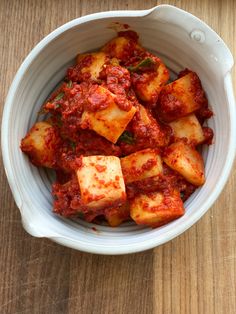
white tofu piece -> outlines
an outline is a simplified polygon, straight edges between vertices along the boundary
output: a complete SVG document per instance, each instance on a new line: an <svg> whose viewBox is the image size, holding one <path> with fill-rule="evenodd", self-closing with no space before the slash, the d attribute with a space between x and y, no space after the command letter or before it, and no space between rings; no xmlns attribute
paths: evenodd
<svg viewBox="0 0 236 314"><path fill-rule="evenodd" d="M129 183L142 180L147 178L156 176L163 172L161 156L160 157L155 149L145 149L140 151L139 151L132 154L123 158L121 158L121 165L124 178L126 184Z"/></svg>
<svg viewBox="0 0 236 314"><path fill-rule="evenodd" d="M174 136L177 139L185 138L189 141L188 142L196 145L202 143L204 140L204 134L201 126L195 114L191 114L189 115L181 118L170 123L169 124L173 130Z"/></svg>
<svg viewBox="0 0 236 314"><path fill-rule="evenodd" d="M130 215L133 220L138 224L147 225L153 227L157 227L167 223L173 220L178 218L184 214L184 210L183 203L180 197L180 193L176 190L172 190L169 194L164 194L161 192L156 192L145 194L141 194L134 198L130 203Z"/></svg>
<svg viewBox="0 0 236 314"><path fill-rule="evenodd" d="M160 63L158 68L157 69L156 74L154 77L152 71L150 75L150 73L143 73L141 77L142 77L142 81L141 81L134 85L135 92L142 101L147 102L155 103L157 100L162 88L167 82L169 79L169 72L165 65L161 62Z"/></svg>
<svg viewBox="0 0 236 314"><path fill-rule="evenodd" d="M194 112L200 108L205 104L207 104L207 100L204 93L200 80L196 73L190 72L182 77L168 84L163 87L159 96L159 114L163 121L170 122Z"/></svg>
<svg viewBox="0 0 236 314"><path fill-rule="evenodd" d="M40 122L36 122L27 134L21 141L21 147L22 151L28 155L32 163L37 166L41 166L50 168L54 168L56 164L56 160L55 156L57 149L59 141L60 141L59 136L55 128L49 123L45 121Z"/></svg>
<svg viewBox="0 0 236 314"><path fill-rule="evenodd" d="M106 89L102 87L99 87L99 92L108 94L107 100L109 103L108 107L102 110L97 111L93 112L89 111L84 111L82 115L81 122L81 128L94 130L97 133L113 143L116 143L118 139L125 129L128 124L132 119L137 109L134 106L128 111L121 110L117 105L114 100L115 95L110 92Z"/></svg>
<svg viewBox="0 0 236 314"><path fill-rule="evenodd" d="M159 147L168 145L169 141L169 132L168 134L151 114L148 109L143 106L139 103L137 106L137 111L135 117L135 133L137 137L142 136L144 129L148 139L151 143L156 143L156 146Z"/></svg>
<svg viewBox="0 0 236 314"><path fill-rule="evenodd" d="M119 37L114 38L107 43L105 45L102 49L105 53L109 54L109 56L117 58L119 60L126 61L126 60L134 55L134 52L143 52L144 50L140 45L133 40L126 37L121 36L117 36Z"/></svg>
<svg viewBox="0 0 236 314"><path fill-rule="evenodd" d="M77 58L77 64L80 64L80 62L83 66L83 60L90 57L91 59L90 63L81 67L81 74L88 73L90 74L90 79L94 81L96 81L97 80L102 69L104 64L105 64L108 57L104 52L92 52L94 53L79 54Z"/></svg>
<svg viewBox="0 0 236 314"><path fill-rule="evenodd" d="M118 206L124 203L126 199L125 185L124 182L119 158L114 156L89 156L87 157L82 157L82 163L79 169L76 171L81 193L81 199L84 205L88 208L95 209L104 208L110 206Z"/></svg>
<svg viewBox="0 0 236 314"><path fill-rule="evenodd" d="M130 212L129 203L127 202L124 204L116 208L110 208L105 210L105 217L108 223L111 227L116 227L120 225L121 223L130 219Z"/></svg>
<svg viewBox="0 0 236 314"><path fill-rule="evenodd" d="M181 174L186 180L194 185L199 186L203 185L205 181L204 170L204 165L202 157L196 150L183 142L179 141L172 144L166 149L165 155L163 158L164 162L171 168Z"/></svg>
<svg viewBox="0 0 236 314"><path fill-rule="evenodd" d="M156 118L155 120L150 114L145 107L140 104L138 104L140 119L145 126L152 125L154 121L155 122L156 122Z"/></svg>

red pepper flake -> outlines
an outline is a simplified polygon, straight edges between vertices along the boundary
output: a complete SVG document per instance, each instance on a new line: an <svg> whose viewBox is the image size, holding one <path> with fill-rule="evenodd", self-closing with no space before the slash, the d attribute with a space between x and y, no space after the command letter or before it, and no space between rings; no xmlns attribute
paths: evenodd
<svg viewBox="0 0 236 314"><path fill-rule="evenodd" d="M108 168L106 166L97 164L98 165L95 165L96 170L99 172L103 172Z"/></svg>

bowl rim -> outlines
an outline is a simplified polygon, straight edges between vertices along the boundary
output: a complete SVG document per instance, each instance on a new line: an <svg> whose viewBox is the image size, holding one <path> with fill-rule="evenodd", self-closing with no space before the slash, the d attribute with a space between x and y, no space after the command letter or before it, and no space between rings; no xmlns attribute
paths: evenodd
<svg viewBox="0 0 236 314"><path fill-rule="evenodd" d="M19 68L13 80L6 98L2 116L1 139L1 143L3 162L7 178L14 198L17 205L21 212L23 224L24 228L32 235L45 237L42 235L37 235L32 229L27 217L23 216L22 208L23 204L20 193L15 184L14 176L9 159L9 151L8 140L9 132L8 123L15 93L25 73L33 61L44 48L54 39L66 31L81 24L98 19L106 18L135 17L143 17L148 15L156 10L160 10L164 8L181 12L197 20L207 27L209 31L219 38L228 50L227 46L219 36L205 23L193 15L185 11L173 6L163 4L147 10L125 10L111 11L95 13L74 19L64 24L53 31L41 40L29 53ZM143 251L157 246L169 241L184 232L200 219L212 205L219 196L228 180L235 156L236 150L236 141L233 139L236 134L236 114L235 101L230 70L224 78L225 92L228 97L230 121L229 126L231 133L229 144L229 149L226 156L226 162L223 168L221 177L216 186L214 191L205 202L204 206L190 216L184 224L175 229L168 232L168 237L166 234L162 237L156 238L149 240L142 241L138 243L118 247L94 245L87 245L59 235L53 236L45 236L60 244L82 251L100 254L125 254Z"/></svg>

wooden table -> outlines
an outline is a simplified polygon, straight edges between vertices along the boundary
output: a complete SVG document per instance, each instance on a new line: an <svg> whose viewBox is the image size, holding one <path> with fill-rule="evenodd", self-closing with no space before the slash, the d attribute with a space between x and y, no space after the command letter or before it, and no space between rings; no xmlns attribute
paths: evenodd
<svg viewBox="0 0 236 314"><path fill-rule="evenodd" d="M44 313L53 314L63 313L78 314L117 314L150 314L154 313L175 314L188 314L197 313L202 314L220 313L236 314L236 192L235 188L236 170L233 170L227 185L217 202L200 221L189 230L174 240L153 250L127 256L100 256L82 253L58 245L46 239L37 239L28 235L22 227L19 211L15 205L2 166L1 170L0 183L1 188L0 195L0 313L17 314L21 313L28 314ZM92 12L121 9L148 9L162 1L142 0L119 1L113 0L81 1L47 0L0 0L0 72L1 88L0 95L1 113L7 92L18 67L35 44L55 28L72 19ZM220 34L229 46L234 54L236 53L236 2L232 0L216 1L198 0L177 0L165 2L187 10L204 20Z"/></svg>

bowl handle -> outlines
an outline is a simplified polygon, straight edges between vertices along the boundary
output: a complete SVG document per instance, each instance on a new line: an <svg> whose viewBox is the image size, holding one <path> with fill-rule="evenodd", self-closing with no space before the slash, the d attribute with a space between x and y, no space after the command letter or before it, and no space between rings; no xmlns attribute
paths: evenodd
<svg viewBox="0 0 236 314"><path fill-rule="evenodd" d="M48 224L47 218L43 217L45 216L40 215L40 211L39 211L35 208L33 211L32 206L27 205L27 201L24 201L19 208L20 209L22 224L25 230L31 235L35 237L40 237L38 238L45 237L49 238L58 237L58 233L52 230L52 226Z"/></svg>
<svg viewBox="0 0 236 314"><path fill-rule="evenodd" d="M219 68L221 75L225 76L232 69L234 62L233 57L228 47L219 35L211 28L205 23L201 20L195 16L185 11L174 6L168 5L160 5L153 8L147 12L144 18L157 20L163 23L167 23L175 26L176 30L181 36L193 41L193 44L198 45L197 48L202 54L207 53L209 57L213 59L216 63Z"/></svg>

